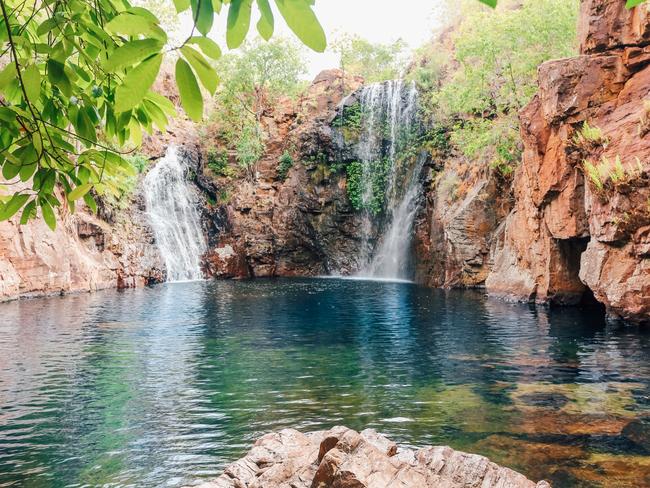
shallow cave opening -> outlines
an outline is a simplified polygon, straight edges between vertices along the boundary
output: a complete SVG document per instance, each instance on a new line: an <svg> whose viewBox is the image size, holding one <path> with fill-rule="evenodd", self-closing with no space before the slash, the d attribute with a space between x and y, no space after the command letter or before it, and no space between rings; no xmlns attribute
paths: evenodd
<svg viewBox="0 0 650 488"><path fill-rule="evenodd" d="M605 306L596 299L592 290L581 281L579 277L581 258L582 253L586 250L591 237L581 237L579 238L574 238L558 240L558 247L563 267L563 272L566 289L571 291L560 300L560 304L567 305L573 305L598 309L605 315Z"/></svg>

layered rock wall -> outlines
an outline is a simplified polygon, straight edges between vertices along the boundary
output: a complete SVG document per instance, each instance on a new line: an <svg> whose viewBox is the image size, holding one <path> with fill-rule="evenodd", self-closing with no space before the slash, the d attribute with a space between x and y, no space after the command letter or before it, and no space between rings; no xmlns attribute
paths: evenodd
<svg viewBox="0 0 650 488"><path fill-rule="evenodd" d="M429 178L423 183L427 190L421 213L415 226L416 281L430 286L447 288L460 287L465 288L482 287L491 269L491 252L495 234L509 211L511 204L506 182L488 165L475 163L462 156L447 154L437 160L431 168Z"/></svg>
<svg viewBox="0 0 650 488"><path fill-rule="evenodd" d="M56 230L52 232L40 218L23 225L18 224L18 217L0 223L0 301L14 299L24 296L39 296L62 293L95 291L100 289L135 287L162 280L161 262L148 229L142 222L141 210L135 209L127 216L121 215L116 223L112 225L96 217L80 211L73 215L61 212Z"/></svg>
<svg viewBox="0 0 650 488"><path fill-rule="evenodd" d="M504 224L494 255L494 265L485 286L492 295L541 302L575 304L592 294L605 305L610 316L640 322L650 321L650 138L647 123L650 112L650 20L646 4L627 11L624 0L584 0L581 6L580 39L581 53L578 57L547 62L539 68L539 92L521 114L524 155L514 181L515 207ZM585 142L576 136L585 123L601 130L602 138ZM589 164L601 169L599 177L589 177Z"/></svg>
<svg viewBox="0 0 650 488"><path fill-rule="evenodd" d="M222 186L230 185L231 200L221 205L215 215L221 222L213 239L212 249L207 258L207 268L210 275L221 277L247 277L316 275L356 270L357 245L361 237L361 220L352 208L347 198L345 172L334 170L328 162L335 157L329 153L334 146L331 124L338 106L345 94L359 86L363 80L345 75L339 70L328 70L321 73L298 101L283 100L274 110L263 115L262 122L267 138L265 154L257 164L255 179L241 178L234 183L220 182ZM278 174L279 158L286 151L292 155L294 162L284 181Z"/></svg>

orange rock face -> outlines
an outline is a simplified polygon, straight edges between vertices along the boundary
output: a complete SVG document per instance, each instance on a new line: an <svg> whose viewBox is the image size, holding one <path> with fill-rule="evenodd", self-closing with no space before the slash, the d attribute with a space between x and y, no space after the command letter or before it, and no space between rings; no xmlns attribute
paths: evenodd
<svg viewBox="0 0 650 488"><path fill-rule="evenodd" d="M539 68L539 92L521 114L524 157L514 181L515 205L504 226L494 257L494 267L486 281L487 290L493 295L541 302L578 303L590 292L605 305L610 316L637 322L650 321L650 259L648 241L650 218L650 136L647 125L650 99L650 18L646 4L630 10L625 9L625 1L584 0L582 4L580 30L581 56L547 62ZM603 138L585 147L573 138L584 122L601 130ZM585 162L609 168L597 183L585 173ZM622 174L616 174L617 160L621 162Z"/></svg>
<svg viewBox="0 0 650 488"><path fill-rule="evenodd" d="M256 165L254 178L240 178L234 182L231 201L222 206L226 224L219 230L217 240L206 257L208 274L223 277L304 276L326 274L332 270L344 270L353 267L351 260L357 255L356 246L360 235L358 217L351 208L347 198L344 172L335 173L319 160L322 151L329 151L332 146L332 134L330 124L344 95L359 87L363 81L357 77L345 76L342 71L334 69L320 73L298 101L282 100L270 111L264 113L261 122L267 137L264 155ZM294 163L283 181L278 175L278 162L284 150L293 155Z"/></svg>
<svg viewBox="0 0 650 488"><path fill-rule="evenodd" d="M14 299L24 296L36 296L72 292L86 292L109 288L127 288L140 286L162 279L160 259L145 228L127 219L112 225L79 211L76 215L62 215L55 231L51 231L43 221L38 219L22 226L16 221L19 217L0 223L0 301Z"/></svg>

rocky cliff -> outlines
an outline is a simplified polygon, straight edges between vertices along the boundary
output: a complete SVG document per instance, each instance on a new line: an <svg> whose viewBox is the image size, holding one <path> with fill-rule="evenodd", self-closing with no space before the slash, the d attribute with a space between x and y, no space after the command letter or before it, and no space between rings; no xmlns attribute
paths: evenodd
<svg viewBox="0 0 650 488"><path fill-rule="evenodd" d="M268 137L265 154L257 164L255 179L239 178L234 181L223 178L216 178L218 186L226 191L230 199L217 205L211 251L207 257L207 267L209 274L220 277L318 275L357 269L355 258L360 236L361 221L350 205L346 192L345 172L332 167L332 124L337 107L345 95L362 83L360 79L344 75L340 70L327 70L318 76L298 101L282 100L275 109L264 114L261 122ZM285 151L291 155L293 163L284 179L278 172L279 159Z"/></svg>
<svg viewBox="0 0 650 488"><path fill-rule="evenodd" d="M56 231L51 231L42 220L34 220L25 225L18 225L18 217L0 223L0 300L16 299L21 296L39 296L59 293L92 291L109 288L126 288L140 286L162 280L161 264L150 233L144 222L141 207L137 205L127 213L116 216L116 222L110 223L83 211L72 214L61 211Z"/></svg>
<svg viewBox="0 0 650 488"><path fill-rule="evenodd" d="M498 229L510 210L511 204L510 183L486 164L476 164L453 152L435 156L424 183L426 190L422 209L415 226L416 281L434 287L452 288L457 287L466 288L483 287L492 266L492 253L494 238Z"/></svg>
<svg viewBox="0 0 650 488"><path fill-rule="evenodd" d="M486 287L492 295L541 302L571 304L579 302L592 293L598 301L606 305L609 316L640 322L650 321L650 137L648 129L650 90L650 20L646 4L628 11L623 0L584 0L581 6L580 39L581 53L578 57L547 62L539 68L539 92L521 114L524 155L514 181L515 204L499 234L494 255L494 265L486 281ZM598 128L586 137L581 133L586 127Z"/></svg>

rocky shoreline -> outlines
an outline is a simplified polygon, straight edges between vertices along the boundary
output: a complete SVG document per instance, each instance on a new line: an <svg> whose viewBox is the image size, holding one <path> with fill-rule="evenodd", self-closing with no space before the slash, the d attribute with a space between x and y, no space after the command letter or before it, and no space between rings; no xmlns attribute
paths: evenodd
<svg viewBox="0 0 650 488"><path fill-rule="evenodd" d="M533 482L521 474L492 462L483 456L456 451L446 446L425 447L417 450L401 447L370 428L359 432L340 426L327 431L310 432L305 434L293 429L285 429L279 432L267 434L257 440L246 456L228 466L217 479L201 484L196 488L440 488L550 488L550 484L545 481Z"/></svg>

